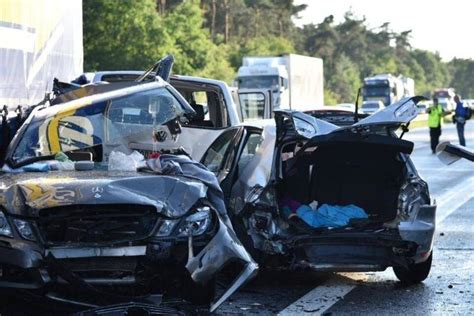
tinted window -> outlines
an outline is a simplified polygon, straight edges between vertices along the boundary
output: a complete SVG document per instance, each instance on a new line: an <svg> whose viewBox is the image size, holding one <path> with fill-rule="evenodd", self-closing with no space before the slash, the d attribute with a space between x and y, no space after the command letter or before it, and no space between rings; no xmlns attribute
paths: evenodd
<svg viewBox="0 0 474 316"><path fill-rule="evenodd" d="M277 76L250 76L246 77L240 77L238 80L238 86L241 90L243 88L254 89L272 89L278 91L279 81L279 77Z"/></svg>
<svg viewBox="0 0 474 316"><path fill-rule="evenodd" d="M241 155L238 162L238 167L239 177L243 171L248 164L254 157L260 147L262 143L263 139L260 133L251 133L248 137L247 139Z"/></svg>
<svg viewBox="0 0 474 316"><path fill-rule="evenodd" d="M229 149L229 146L238 130L237 127L226 131L217 138L207 151L202 159L202 163L212 172L216 174L220 171L226 155Z"/></svg>

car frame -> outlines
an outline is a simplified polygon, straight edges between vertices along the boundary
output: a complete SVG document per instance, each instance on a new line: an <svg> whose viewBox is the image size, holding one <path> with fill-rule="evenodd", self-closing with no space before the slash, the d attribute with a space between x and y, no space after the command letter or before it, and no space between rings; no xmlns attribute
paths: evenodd
<svg viewBox="0 0 474 316"><path fill-rule="evenodd" d="M364 119L347 124L349 120L354 120L353 113L346 113L349 119L340 121L344 126L340 127L301 113L289 111L275 111L275 122L267 121L234 128L234 134L239 136L231 140L225 155L218 168L210 168L220 179L234 226L240 239L262 266L275 265L293 268L307 268L318 271L381 271L393 266L395 274L403 283L418 283L428 276L431 266L435 225L436 206L430 198L427 183L422 180L409 156L414 143L399 139L394 131L402 125L406 125L419 114L415 104L422 98L414 97L404 99ZM285 171L292 162L294 170L320 148L320 155L325 153L324 148L331 148L340 156L329 156L328 167L335 160L349 163L356 162L344 157L371 157L366 155L356 156L365 150L371 150L375 158L370 159L370 164L380 164L384 157L400 168L385 181L398 181L391 198L394 213L384 218L380 213L381 221L361 227L352 226L337 228L313 229L300 221L293 223L284 217L280 203L281 195L293 189L293 194L300 194L305 188L298 186L298 181L309 175L306 171L283 190L279 189L286 178ZM298 146L300 160L289 161L285 167L282 160L288 146ZM250 158L246 149L248 137L261 137L258 147ZM364 183L377 175L366 174L367 179L351 179L360 182L359 186L364 188ZM318 171L338 173L326 167ZM376 193L361 189L370 197ZM344 151L345 147L354 149L352 153ZM210 150L222 141L218 138ZM387 172L391 167L387 169L381 168L378 173ZM363 202L363 197L354 196ZM381 200L374 195L373 200Z"/></svg>

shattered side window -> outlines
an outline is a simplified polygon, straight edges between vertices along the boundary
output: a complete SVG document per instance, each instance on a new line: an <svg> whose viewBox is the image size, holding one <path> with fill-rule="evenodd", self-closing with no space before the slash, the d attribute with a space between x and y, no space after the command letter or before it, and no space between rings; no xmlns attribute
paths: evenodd
<svg viewBox="0 0 474 316"><path fill-rule="evenodd" d="M150 135L152 135L153 126L157 126L165 124L174 119L183 115L183 111L177 99L165 88L146 91L141 93L123 97L110 101L106 114L106 125L107 141L114 143L121 142L125 143L132 142L145 142L150 139Z"/></svg>
<svg viewBox="0 0 474 316"><path fill-rule="evenodd" d="M247 139L241 155L238 162L238 170L239 176L240 176L245 168L248 164L254 157L259 149L263 141L263 137L262 137L261 133L251 133Z"/></svg>
<svg viewBox="0 0 474 316"><path fill-rule="evenodd" d="M52 156L60 152L66 152L101 147L114 148L120 145L127 146L131 142L151 141L153 126L163 125L183 115L184 111L179 102L166 88L162 87L143 91L91 104L77 102L63 105L57 108L46 108L44 113L40 111L29 125L13 152L12 159L15 164L29 160L33 161L41 157ZM97 161L103 161L100 156Z"/></svg>
<svg viewBox="0 0 474 316"><path fill-rule="evenodd" d="M217 138L204 155L203 160L203 164L212 172L216 174L220 171L227 151L234 137L238 130L234 128L226 131Z"/></svg>

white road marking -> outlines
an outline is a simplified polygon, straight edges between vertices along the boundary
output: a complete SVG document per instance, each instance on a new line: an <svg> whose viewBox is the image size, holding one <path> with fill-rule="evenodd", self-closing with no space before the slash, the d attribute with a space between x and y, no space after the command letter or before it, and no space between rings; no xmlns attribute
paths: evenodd
<svg viewBox="0 0 474 316"><path fill-rule="evenodd" d="M418 172L422 171L423 172L439 172L440 170L440 168L433 167L433 168L428 167L424 168L425 167L419 167L421 168L417 168ZM457 168L452 170L452 172L474 172L474 168L470 167L472 168L465 167L467 168ZM446 179L445 175L441 175L438 177ZM432 175L431 177L433 177Z"/></svg>
<svg viewBox="0 0 474 316"><path fill-rule="evenodd" d="M351 291L357 286L354 281L360 279L364 280L367 279L367 275L356 273L358 274L351 274L350 278L346 277L342 274L336 275L322 285L318 286L280 312L278 315L282 316L299 315L321 315Z"/></svg>
<svg viewBox="0 0 474 316"><path fill-rule="evenodd" d="M283 316L294 315L321 315L354 289L357 285L354 280L368 279L368 275L357 273L351 273L344 276L346 274L339 274L333 277L323 284L315 288L277 314ZM437 199L437 215L436 224L438 225L447 217L470 199L474 197L474 177L470 177L453 187L447 192L441 195Z"/></svg>
<svg viewBox="0 0 474 316"><path fill-rule="evenodd" d="M450 189L445 193L436 199L437 203L436 224L440 224L444 219L468 201L470 199L474 197L474 177L470 177Z"/></svg>

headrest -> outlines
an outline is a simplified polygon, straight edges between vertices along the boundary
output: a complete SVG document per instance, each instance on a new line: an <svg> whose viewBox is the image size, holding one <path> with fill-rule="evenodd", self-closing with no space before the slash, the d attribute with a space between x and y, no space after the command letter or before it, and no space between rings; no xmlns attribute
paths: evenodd
<svg viewBox="0 0 474 316"><path fill-rule="evenodd" d="M205 117L204 107L203 105L192 102L190 105L196 113L194 117L193 116L193 121L204 121Z"/></svg>

